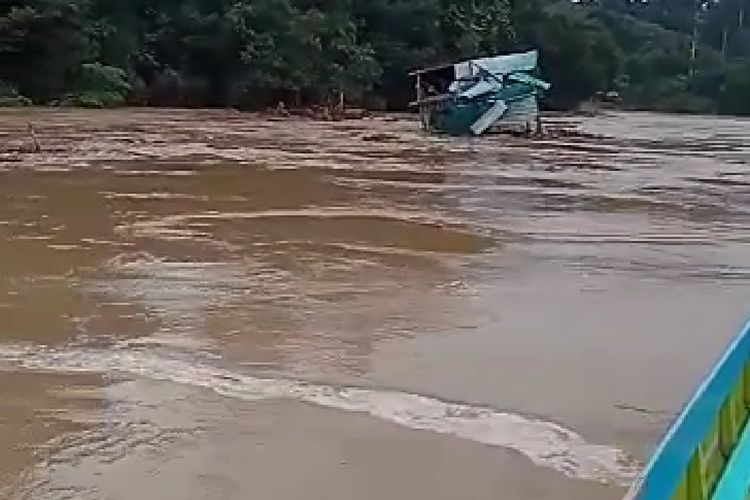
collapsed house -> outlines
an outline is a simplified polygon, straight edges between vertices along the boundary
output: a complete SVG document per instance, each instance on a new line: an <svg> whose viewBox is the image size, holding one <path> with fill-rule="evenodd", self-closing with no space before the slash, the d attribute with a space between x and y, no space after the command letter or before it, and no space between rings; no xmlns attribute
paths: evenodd
<svg viewBox="0 0 750 500"><path fill-rule="evenodd" d="M455 135L481 135L491 129L530 129L537 121L539 114L538 102L541 95L551 87L549 83L537 78L538 52L534 50L528 52L470 60L459 63L414 71L410 75L416 78L416 100L411 105L418 108L423 129Z"/></svg>

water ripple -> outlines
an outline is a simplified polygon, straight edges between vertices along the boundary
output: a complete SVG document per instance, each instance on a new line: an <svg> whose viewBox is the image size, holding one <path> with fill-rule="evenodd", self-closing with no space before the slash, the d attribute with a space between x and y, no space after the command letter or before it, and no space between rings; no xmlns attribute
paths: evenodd
<svg viewBox="0 0 750 500"><path fill-rule="evenodd" d="M22 369L70 373L121 373L208 389L226 397L252 401L275 399L289 399L343 411L361 413L411 429L438 433L520 452L537 465L550 468L572 478L626 485L637 475L638 463L616 447L590 443L573 431L553 422L479 406L445 401L431 397L392 390L328 385L289 379L255 377L215 366L139 350L54 349L42 346L10 346L0 347L0 362L12 364Z"/></svg>

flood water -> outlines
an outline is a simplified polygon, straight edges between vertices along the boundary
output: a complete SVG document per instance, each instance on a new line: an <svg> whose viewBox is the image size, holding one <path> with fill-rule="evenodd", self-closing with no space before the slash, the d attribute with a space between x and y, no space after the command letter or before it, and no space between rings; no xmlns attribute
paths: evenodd
<svg viewBox="0 0 750 500"><path fill-rule="evenodd" d="M334 123L273 119L224 111L30 111L0 111L0 200L0 498L12 500L387 499L619 499L672 418L750 312L750 121L648 114L616 114L556 120L551 126L575 132L548 139L430 137L422 134L413 118L389 117ZM33 122L43 150L38 154L14 153L27 147L27 122Z"/></svg>

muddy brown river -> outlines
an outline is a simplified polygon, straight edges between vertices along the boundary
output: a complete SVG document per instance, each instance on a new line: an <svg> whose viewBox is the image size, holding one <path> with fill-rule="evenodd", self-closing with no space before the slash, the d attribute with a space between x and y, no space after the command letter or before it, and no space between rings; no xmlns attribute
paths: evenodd
<svg viewBox="0 0 750 500"><path fill-rule="evenodd" d="M621 496L680 407L750 312L750 120L647 114L608 114L586 118L555 118L548 126L568 132L533 140L496 136L478 139L423 136L413 118L396 116L335 123L287 120L221 111L147 110L93 111L0 111L0 498L11 500L230 500L535 499L616 500ZM33 122L42 151L30 155L27 122Z"/></svg>

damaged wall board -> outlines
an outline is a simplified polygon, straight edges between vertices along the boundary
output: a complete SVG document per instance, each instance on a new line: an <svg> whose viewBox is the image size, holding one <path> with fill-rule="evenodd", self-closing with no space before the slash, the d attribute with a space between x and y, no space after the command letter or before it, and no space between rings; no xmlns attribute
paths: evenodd
<svg viewBox="0 0 750 500"><path fill-rule="evenodd" d="M540 96L550 89L550 84L538 78L538 52L534 50L528 52L469 60L450 65L420 70L411 73L416 79L416 99L411 105L418 107L423 129L455 135L480 135L492 129L529 129L538 118L538 101Z"/></svg>

